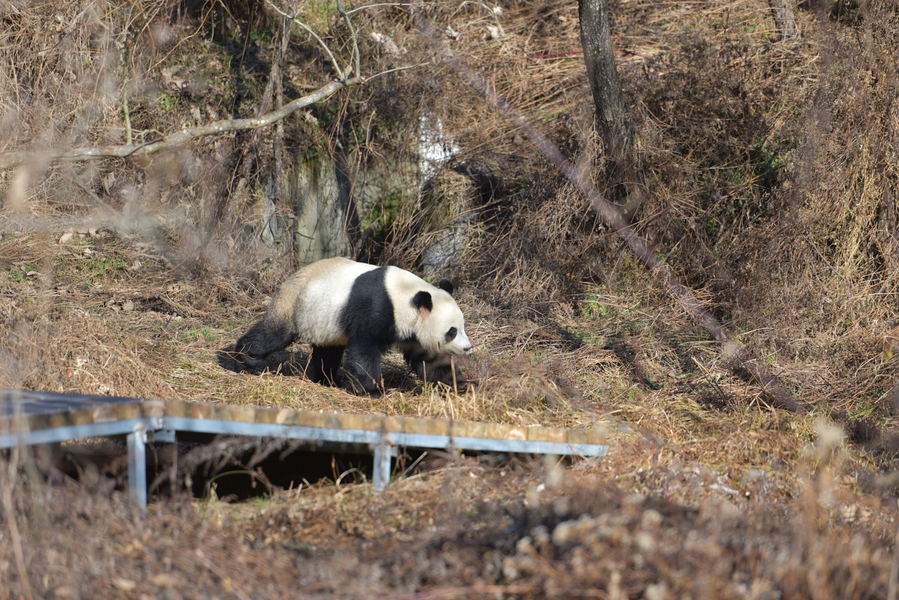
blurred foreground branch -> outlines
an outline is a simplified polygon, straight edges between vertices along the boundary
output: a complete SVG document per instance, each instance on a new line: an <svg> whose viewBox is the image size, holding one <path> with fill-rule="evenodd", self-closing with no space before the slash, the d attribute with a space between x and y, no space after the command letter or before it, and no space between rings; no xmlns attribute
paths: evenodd
<svg viewBox="0 0 899 600"><path fill-rule="evenodd" d="M411 4L407 6L415 26L444 60L471 86L484 96L488 103L520 130L561 173L578 187L604 222L618 233L632 251L678 300L686 312L706 329L714 339L721 344L722 356L732 370L738 374L748 373L763 389L764 393L774 406L804 415L807 411L780 384L776 376L770 373L763 362L755 359L749 353L676 277L669 265L659 259L656 252L638 235L621 214L595 188L587 175L570 162L549 139L503 98L498 95L494 87L479 73L475 71L455 55L443 42L441 34L421 11Z"/></svg>
<svg viewBox="0 0 899 600"><path fill-rule="evenodd" d="M110 146L90 147L65 150L40 150L7 152L0 154L0 169L8 169L28 163L43 163L85 161L134 156L148 156L164 150L179 146L202 137L229 132L255 129L267 126L282 120L296 111L326 99L341 89L364 81L363 77L357 75L348 79L332 81L312 93L297 99L260 117L221 120L211 123L185 129L154 141L139 145L127 144L119 146Z"/></svg>

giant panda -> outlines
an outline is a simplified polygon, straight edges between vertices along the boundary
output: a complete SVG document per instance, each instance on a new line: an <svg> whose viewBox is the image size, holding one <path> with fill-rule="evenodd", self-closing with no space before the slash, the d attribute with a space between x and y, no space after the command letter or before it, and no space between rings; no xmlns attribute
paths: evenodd
<svg viewBox="0 0 899 600"><path fill-rule="evenodd" d="M342 359L348 378L347 387L358 394L380 395L381 372L380 360L391 346L397 345L410 365L424 380L459 385L467 382L449 356L470 353L472 346L465 332L463 314L452 296L453 285L445 279L436 287L407 271L393 266L378 267L338 257L321 260L307 265L284 282L261 320L252 326L236 343L236 359L251 367L259 366L267 355L283 349L295 341L311 344L313 349L306 375L315 382L335 384Z"/></svg>

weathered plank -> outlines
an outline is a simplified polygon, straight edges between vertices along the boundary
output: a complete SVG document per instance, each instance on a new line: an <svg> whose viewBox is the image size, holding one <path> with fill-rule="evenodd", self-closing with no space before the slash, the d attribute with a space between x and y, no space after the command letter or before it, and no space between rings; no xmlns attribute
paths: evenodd
<svg viewBox="0 0 899 600"><path fill-rule="evenodd" d="M161 439L174 441L178 431L295 439L311 444L332 443L368 447L376 456L375 482L378 488L386 486L390 471L390 459L398 445L426 448L451 448L518 453L599 456L605 455L604 432L596 429L569 429L411 417L320 412L250 406L196 403L11 390L0 390L0 448L62 441L79 437L100 437L127 435L129 456L129 488L133 498L143 509L146 505L146 476L143 455L148 432L166 432Z"/></svg>
<svg viewBox="0 0 899 600"><path fill-rule="evenodd" d="M413 417L318 412L279 408L267 408L242 405L227 405L95 396L57 394L46 392L8 390L0 392L0 430L21 433L51 429L154 417L174 417L290 427L295 426L317 429L350 430L454 438L482 438L498 440L545 442L558 444L593 445L604 443L602 432L594 429L571 429L536 426L523 427L496 423L485 423Z"/></svg>

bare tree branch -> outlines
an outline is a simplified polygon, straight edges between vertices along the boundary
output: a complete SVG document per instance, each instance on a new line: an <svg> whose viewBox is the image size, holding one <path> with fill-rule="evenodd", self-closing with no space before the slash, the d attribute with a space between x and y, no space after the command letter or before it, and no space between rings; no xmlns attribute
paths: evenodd
<svg viewBox="0 0 899 600"><path fill-rule="evenodd" d="M42 162L47 163L97 160L111 158L123 158L131 156L146 156L181 145L202 137L228 132L257 129L278 122L298 110L326 99L341 89L365 81L364 77L356 76L344 81L332 81L310 94L297 99L279 108L259 117L221 120L211 123L185 129L161 139L139 145L127 144L119 146L86 147L61 151L52 150L14 151L0 154L0 170L16 167L27 163Z"/></svg>
<svg viewBox="0 0 899 600"><path fill-rule="evenodd" d="M98 160L110 158L125 158L133 155L146 156L181 145L202 137L228 132L258 129L279 122L297 110L324 100L343 88L365 81L361 74L357 36L348 14L338 2L338 9L350 31L353 43L353 61L345 69L341 68L336 58L321 38L309 27L295 17L293 9L289 15L270 1L266 3L284 17L304 28L317 41L329 58L338 76L337 80L330 82L311 94L304 96L261 116L249 118L220 120L209 124L188 128L158 140L138 145L132 143L126 96L125 103L126 129L128 133L128 141L125 145L81 148L66 150L37 150L0 153L0 171L29 163L44 164L48 163Z"/></svg>
<svg viewBox="0 0 899 600"><path fill-rule="evenodd" d="M353 40L353 55L355 66L355 71L357 74L361 73L360 60L360 56L358 44L358 39L354 28L351 22L349 15L345 10L340 0L337 0L337 9L342 16L350 32L351 39Z"/></svg>

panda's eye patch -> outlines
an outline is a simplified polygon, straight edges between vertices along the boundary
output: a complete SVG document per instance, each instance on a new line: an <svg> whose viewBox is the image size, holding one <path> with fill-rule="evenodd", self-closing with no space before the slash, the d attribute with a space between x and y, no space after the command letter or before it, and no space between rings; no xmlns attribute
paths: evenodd
<svg viewBox="0 0 899 600"><path fill-rule="evenodd" d="M445 335L446 342L450 342L451 341L455 338L457 334L457 330L455 327L451 327L447 332Z"/></svg>

